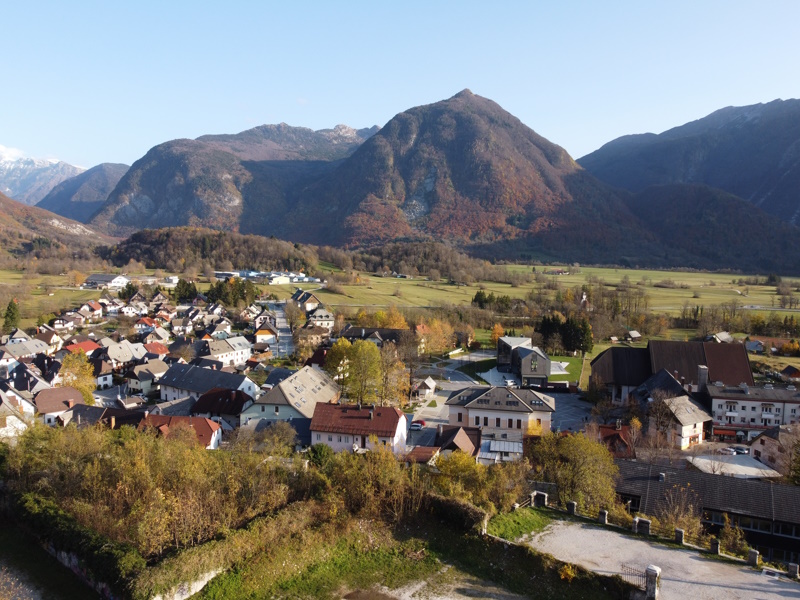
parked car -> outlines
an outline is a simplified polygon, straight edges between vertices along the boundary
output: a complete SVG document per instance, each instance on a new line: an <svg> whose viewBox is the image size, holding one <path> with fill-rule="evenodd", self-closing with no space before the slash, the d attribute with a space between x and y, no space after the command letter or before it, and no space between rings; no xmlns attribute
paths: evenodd
<svg viewBox="0 0 800 600"><path fill-rule="evenodd" d="M731 447L726 447L728 448L721 448L718 450L719 454L731 455L735 455L736 451Z"/></svg>
<svg viewBox="0 0 800 600"><path fill-rule="evenodd" d="M743 455L749 454L749 448L742 446L736 446L731 448L737 453L735 454L745 454Z"/></svg>
<svg viewBox="0 0 800 600"><path fill-rule="evenodd" d="M504 382L505 386L508 387L515 387L516 385L516 381L512 379L505 379Z"/></svg>
<svg viewBox="0 0 800 600"><path fill-rule="evenodd" d="M417 421L413 422L412 422L410 426L410 430L414 431L423 429L423 424Z"/></svg>

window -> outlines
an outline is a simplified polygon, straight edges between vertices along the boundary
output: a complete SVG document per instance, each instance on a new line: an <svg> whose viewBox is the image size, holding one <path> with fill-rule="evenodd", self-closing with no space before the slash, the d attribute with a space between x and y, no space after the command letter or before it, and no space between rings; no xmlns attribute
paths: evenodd
<svg viewBox="0 0 800 600"><path fill-rule="evenodd" d="M342 441L342 436L338 436L338 442L341 443Z"/></svg>
<svg viewBox="0 0 800 600"><path fill-rule="evenodd" d="M513 428L513 419L509 418L508 421L508 428Z"/></svg>
<svg viewBox="0 0 800 600"><path fill-rule="evenodd" d="M458 412L460 413L457 413L457 422L462 422L462 413Z"/></svg>
<svg viewBox="0 0 800 600"><path fill-rule="evenodd" d="M775 411L776 414L778 414L782 411L781 410L780 408L776 408Z"/></svg>
<svg viewBox="0 0 800 600"><path fill-rule="evenodd" d="M318 442L321 438L321 436L318 432L316 435L316 439Z"/></svg>
<svg viewBox="0 0 800 600"><path fill-rule="evenodd" d="M266 407L262 405L261 408L261 412L265 412L265 409Z"/></svg>
<svg viewBox="0 0 800 600"><path fill-rule="evenodd" d="M333 441L333 437L332 435L328 435L328 441L331 442Z"/></svg>
<svg viewBox="0 0 800 600"><path fill-rule="evenodd" d="M349 443L350 441L350 440L349 436L345 436L345 443Z"/></svg>
<svg viewBox="0 0 800 600"><path fill-rule="evenodd" d="M792 408L790 412L792 413L790 414L796 414L796 409L794 408Z"/></svg>
<svg viewBox="0 0 800 600"><path fill-rule="evenodd" d="M496 427L499 428L501 427L501 420L500 418L496 418Z"/></svg>
<svg viewBox="0 0 800 600"><path fill-rule="evenodd" d="M756 408L755 406L752 406L751 409L752 412L755 412ZM746 410L746 407L743 409Z"/></svg>
<svg viewBox="0 0 800 600"><path fill-rule="evenodd" d="M741 423L746 423L746 419L745 417L741 417L740 420Z"/></svg>
<svg viewBox="0 0 800 600"><path fill-rule="evenodd" d="M488 426L488 417L484 417L484 426Z"/></svg>
<svg viewBox="0 0 800 600"><path fill-rule="evenodd" d="M542 423L541 419L539 418L537 418L536 421L537 425L541 425Z"/></svg>
<svg viewBox="0 0 800 600"><path fill-rule="evenodd" d="M475 426L479 426L480 424L480 420L479 416L475 416Z"/></svg>
<svg viewBox="0 0 800 600"><path fill-rule="evenodd" d="M275 416L276 415L280 414L279 413L279 406L275 406L274 409Z"/></svg>
<svg viewBox="0 0 800 600"><path fill-rule="evenodd" d="M765 440L763 439L758 440L760 441L760 445L765 445Z"/></svg>
<svg viewBox="0 0 800 600"><path fill-rule="evenodd" d="M722 409L723 407L724 406L720 403L719 405L718 403L718 409Z"/></svg>
<svg viewBox="0 0 800 600"><path fill-rule="evenodd" d="M517 429L521 429L521 419L517 419L516 426Z"/></svg>

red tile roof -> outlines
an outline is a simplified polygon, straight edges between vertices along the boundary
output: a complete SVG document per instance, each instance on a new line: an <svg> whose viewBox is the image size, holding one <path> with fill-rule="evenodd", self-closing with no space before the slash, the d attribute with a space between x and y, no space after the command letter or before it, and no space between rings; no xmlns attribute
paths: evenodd
<svg viewBox="0 0 800 600"><path fill-rule="evenodd" d="M193 428L199 442L206 448L210 445L215 432L221 428L219 424L207 418L157 415L147 415L141 422L138 428L140 431L149 427L154 428L159 431L162 436L168 436L171 430L181 426Z"/></svg>
<svg viewBox="0 0 800 600"><path fill-rule="evenodd" d="M169 348L162 344L158 342L151 343L144 344L145 350L149 353L159 355L165 355L169 354Z"/></svg>
<svg viewBox="0 0 800 600"><path fill-rule="evenodd" d="M101 346L90 340L80 342L66 346L65 349L71 353L76 353L82 350L85 354L89 355L96 350L101 348Z"/></svg>
<svg viewBox="0 0 800 600"><path fill-rule="evenodd" d="M393 438L398 428L399 421L406 418L403 412L396 408L362 406L361 410L355 405L338 405L323 403L318 403L315 408L310 427L312 431L361 435Z"/></svg>

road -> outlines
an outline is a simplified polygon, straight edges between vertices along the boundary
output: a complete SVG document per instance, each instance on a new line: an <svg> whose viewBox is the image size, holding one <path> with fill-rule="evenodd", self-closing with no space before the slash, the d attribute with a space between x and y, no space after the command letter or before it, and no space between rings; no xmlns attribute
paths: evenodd
<svg viewBox="0 0 800 600"><path fill-rule="evenodd" d="M631 537L617 530L586 523L556 521L540 533L523 540L539 552L551 554L558 559L579 565L601 574L621 574L621 565L626 564L642 570L652 564L662 568L660 596L663 600L783 600L800 597L800 584L785 579L781 580L767 576L742 564L734 564L705 556L695 550L672 548L640 538Z"/></svg>
<svg viewBox="0 0 800 600"><path fill-rule="evenodd" d="M286 318L284 309L285 301L283 302L272 302L268 303L268 307L276 316L276 327L278 330L278 342L276 346L273 350L276 357L283 357L292 355L294 351L293 339L291 329Z"/></svg>

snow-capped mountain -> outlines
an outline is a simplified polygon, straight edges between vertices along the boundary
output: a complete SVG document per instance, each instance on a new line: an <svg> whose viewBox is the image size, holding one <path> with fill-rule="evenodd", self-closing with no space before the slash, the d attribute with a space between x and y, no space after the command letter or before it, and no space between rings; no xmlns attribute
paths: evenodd
<svg viewBox="0 0 800 600"><path fill-rule="evenodd" d="M0 146L0 192L13 199L28 205L34 205L42 199L57 185L63 181L79 174L86 169L68 164L64 162L50 159L36 159L25 156L21 151L11 148Z"/></svg>

